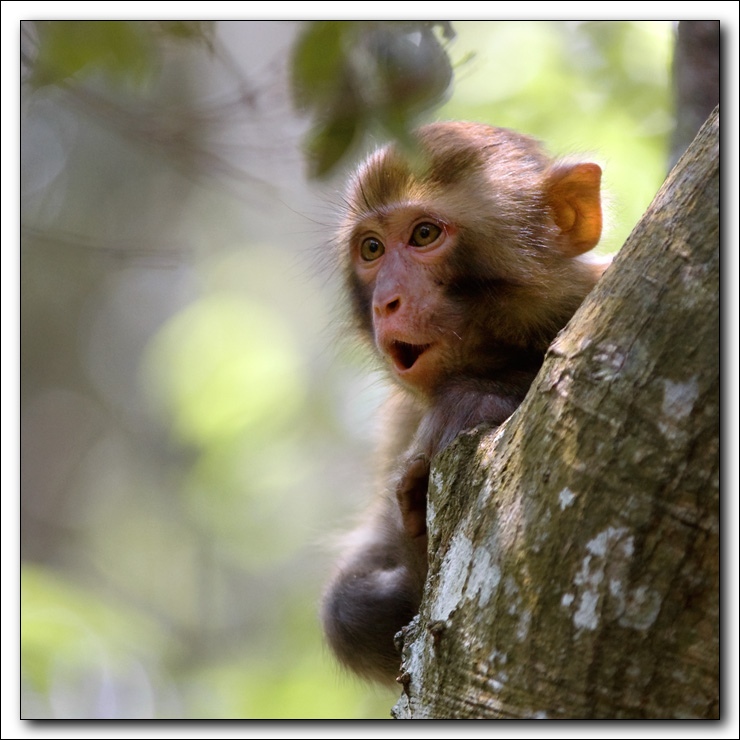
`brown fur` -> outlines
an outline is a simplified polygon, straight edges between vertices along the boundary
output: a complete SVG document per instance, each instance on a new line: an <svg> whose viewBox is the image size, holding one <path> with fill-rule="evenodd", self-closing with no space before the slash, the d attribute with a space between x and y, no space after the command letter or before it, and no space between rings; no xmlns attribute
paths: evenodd
<svg viewBox="0 0 740 740"><path fill-rule="evenodd" d="M399 661L392 637L417 611L426 573L425 497L430 459L460 432L481 423L500 424L519 406L541 365L546 349L592 288L608 263L595 264L580 257L597 243L601 230L598 165L555 163L534 139L508 130L470 123L439 123L418 130L419 161L412 164L393 146L376 151L360 168L348 191L346 214L337 236L359 332L375 345L400 387L391 404L395 421L389 422L387 454L398 461L393 470L382 469L389 480L362 528L355 531L325 595L322 614L327 639L341 661L361 675L385 681L395 678ZM419 223L432 225L440 233L429 245L413 242L413 231ZM369 237L384 247L368 259L359 247Z"/></svg>

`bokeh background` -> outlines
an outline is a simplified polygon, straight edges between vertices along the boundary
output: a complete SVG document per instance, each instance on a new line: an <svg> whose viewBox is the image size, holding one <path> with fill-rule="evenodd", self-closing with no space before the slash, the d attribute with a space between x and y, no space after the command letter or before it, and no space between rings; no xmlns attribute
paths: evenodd
<svg viewBox="0 0 740 740"><path fill-rule="evenodd" d="M292 104L291 66L302 23L245 21L209 23L21 24L21 179L20 316L21 713L26 718L386 718L398 692L366 686L338 670L322 643L316 609L329 570L335 534L350 525L371 494L376 409L385 394L383 377L347 334L339 277L332 267L329 246L349 157L322 180L311 180L302 147L313 122ZM542 138L554 154L575 153L603 164L610 223L601 252L617 250L664 181L674 120L670 75L675 29L669 22L468 22L453 22L454 40L442 41L455 70L446 103L427 113L426 119L471 119L513 128ZM356 154L382 141L382 131L364 139Z"/></svg>

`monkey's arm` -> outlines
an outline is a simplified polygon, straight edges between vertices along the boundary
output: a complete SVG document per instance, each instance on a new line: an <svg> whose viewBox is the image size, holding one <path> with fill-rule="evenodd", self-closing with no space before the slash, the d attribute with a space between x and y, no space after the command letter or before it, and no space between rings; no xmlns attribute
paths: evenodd
<svg viewBox="0 0 740 740"><path fill-rule="evenodd" d="M534 376L534 372L513 382L470 380L462 380L448 386L439 396L432 407L422 419L413 446L415 456L422 455L429 459L445 448L461 433L481 424L500 425L512 414L521 403Z"/></svg>
<svg viewBox="0 0 740 740"><path fill-rule="evenodd" d="M503 384L499 382L463 381L449 387L440 395L435 404L422 419L416 436L406 456L397 480L396 495L404 529L407 535L417 548L423 547L426 555L426 501L431 460L439 452L450 444L458 434L484 423L494 425L502 424L516 409L522 401L529 383L528 377L515 384Z"/></svg>

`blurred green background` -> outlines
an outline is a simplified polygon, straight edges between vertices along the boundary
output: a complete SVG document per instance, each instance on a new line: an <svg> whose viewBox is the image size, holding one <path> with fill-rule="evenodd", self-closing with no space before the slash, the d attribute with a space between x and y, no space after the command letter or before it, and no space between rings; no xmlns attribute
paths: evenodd
<svg viewBox="0 0 740 740"><path fill-rule="evenodd" d="M345 172L353 163L347 156L320 181L309 180L303 149L314 123L306 111L296 114L290 88L299 22L218 22L214 23L23 23L21 108L21 709L23 718L387 718L398 692L369 687L338 671L322 642L316 608L331 565L333 540L363 508L371 492L375 410L385 394L382 376L346 336L343 307L329 246ZM600 251L618 250L666 176L673 111L669 76L675 29L667 22L477 22L454 22L451 42L435 30L455 69L447 103L427 113L426 119L471 119L508 127L542 138L554 154L574 154L602 163L608 197L608 231ZM383 131L371 128L356 153L380 143Z"/></svg>

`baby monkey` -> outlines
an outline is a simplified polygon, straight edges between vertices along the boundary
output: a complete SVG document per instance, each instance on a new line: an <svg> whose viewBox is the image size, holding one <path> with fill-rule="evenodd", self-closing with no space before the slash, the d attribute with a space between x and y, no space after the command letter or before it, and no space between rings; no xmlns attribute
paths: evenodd
<svg viewBox="0 0 740 740"><path fill-rule="evenodd" d="M476 123L448 122L428 125L415 132L421 157L411 163L397 147L387 146L368 158L349 185L344 218L338 234L355 319L396 382L397 391L389 403L389 423L384 435L385 484L363 524L348 537L347 545L323 599L322 618L327 639L341 663L362 676L388 683L398 675L401 660L393 636L417 614L427 571L426 500L430 461L460 433L482 423L500 426L522 402L543 361L548 346L571 317L609 264L581 257L598 243L602 227L600 192L601 169L594 163L554 162L536 140L512 131Z"/></svg>

